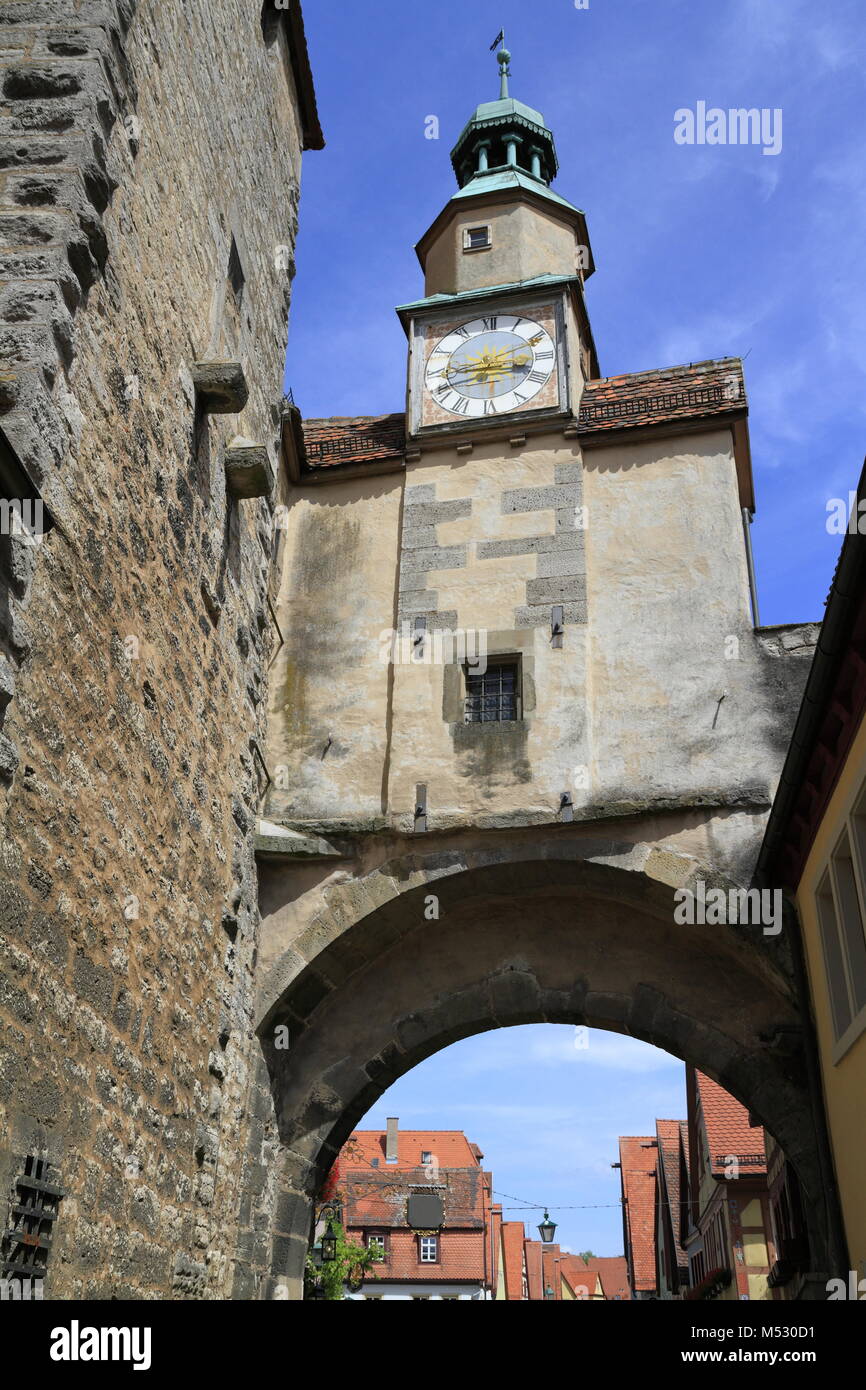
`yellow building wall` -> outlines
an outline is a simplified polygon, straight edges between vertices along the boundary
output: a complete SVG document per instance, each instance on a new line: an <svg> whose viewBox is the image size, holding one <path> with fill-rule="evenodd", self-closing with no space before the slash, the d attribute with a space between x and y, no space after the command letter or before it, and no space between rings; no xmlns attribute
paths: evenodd
<svg viewBox="0 0 866 1390"><path fill-rule="evenodd" d="M813 845L799 885L796 900L801 923L820 1055L830 1137L852 1267L861 1271L866 1261L866 1188L863 1181L864 1159L866 1152L866 1030L834 1064L833 1055L835 1043L826 973L816 906L816 891L846 819L866 779L866 720L859 729Z"/></svg>

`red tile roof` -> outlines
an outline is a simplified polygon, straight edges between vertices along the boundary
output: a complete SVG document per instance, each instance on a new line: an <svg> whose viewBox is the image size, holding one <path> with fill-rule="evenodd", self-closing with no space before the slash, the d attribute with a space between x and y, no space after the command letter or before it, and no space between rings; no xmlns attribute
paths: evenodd
<svg viewBox="0 0 866 1390"><path fill-rule="evenodd" d="M596 1298L596 1292L598 1273L597 1269L590 1269L578 1255L563 1255L560 1262L560 1272L578 1300L592 1300Z"/></svg>
<svg viewBox="0 0 866 1390"><path fill-rule="evenodd" d="M757 1175L766 1172L765 1142L763 1127L750 1127L748 1110L719 1085L703 1074L695 1071L696 1083L709 1148L712 1172L719 1175L725 1172L725 1159L732 1156L737 1159L741 1176Z"/></svg>
<svg viewBox="0 0 866 1390"><path fill-rule="evenodd" d="M594 380L586 383L580 406L578 430L588 444L602 442L605 435L619 430L640 428L742 413L747 405L740 358L727 358ZM406 448L406 420L403 412L386 415L305 420L303 426L307 471L312 472L351 464L401 462Z"/></svg>
<svg viewBox="0 0 866 1390"><path fill-rule="evenodd" d="M561 1251L559 1244L552 1244L542 1246L543 1281L545 1289L552 1288L554 1300L562 1300Z"/></svg>
<svg viewBox="0 0 866 1390"><path fill-rule="evenodd" d="M398 1162L391 1164L385 1161L385 1131L354 1131L338 1156L338 1190L343 1199L346 1227L356 1229L385 1228L393 1230L407 1225L406 1206L411 1191L437 1190L444 1201L444 1229L484 1230L486 1193L490 1185L490 1176L481 1169L476 1154L480 1152L461 1131L418 1131L398 1130ZM423 1153L431 1154L431 1161L422 1163Z"/></svg>
<svg viewBox="0 0 866 1390"><path fill-rule="evenodd" d="M679 1240L680 1228L680 1171L681 1145L687 1153L688 1144L687 1135L683 1135L684 1121L656 1119L656 1131L664 1178L664 1189L667 1199L677 1265L681 1267L688 1267L688 1258L682 1248Z"/></svg>
<svg viewBox="0 0 866 1390"><path fill-rule="evenodd" d="M630 1252L630 1271L635 1292L653 1292L656 1287L655 1234L656 1171L658 1160L658 1151L655 1145L655 1136L629 1136L619 1138L622 1189L624 1202L624 1222L628 1241L627 1260Z"/></svg>
<svg viewBox="0 0 866 1390"><path fill-rule="evenodd" d="M501 1227L501 1235L505 1284L506 1300L523 1300L523 1267L525 1231L522 1222L503 1221Z"/></svg>
<svg viewBox="0 0 866 1390"><path fill-rule="evenodd" d="M540 1241L529 1238L524 1241L524 1256L527 1273L528 1293L530 1301L543 1300L542 1255L542 1246Z"/></svg>
<svg viewBox="0 0 866 1390"><path fill-rule="evenodd" d="M385 1155L386 1131L353 1131L340 1153L338 1161L342 1171L373 1167L373 1160L378 1160L377 1167L386 1168L390 1171L414 1168L422 1165L422 1154L431 1153L434 1166L464 1168L479 1167L479 1160L483 1155L477 1145L468 1140L463 1131L417 1131L397 1129L397 1150L398 1160L396 1164L386 1164Z"/></svg>
<svg viewBox="0 0 866 1390"><path fill-rule="evenodd" d="M746 402L741 360L736 357L598 379L587 383L581 400L579 422L581 434L601 434L625 428L639 428L710 416L723 416L744 410Z"/></svg>
<svg viewBox="0 0 866 1390"><path fill-rule="evenodd" d="M624 1256L608 1257L595 1257L586 1262L580 1256L569 1256L564 1258L561 1267L571 1287L576 1292L582 1287L588 1287L590 1300L596 1275L600 1280L605 1301L624 1300L631 1300L631 1291L628 1280L627 1262Z"/></svg>
<svg viewBox="0 0 866 1390"><path fill-rule="evenodd" d="M402 459L406 441L404 413L368 417L336 417L328 419L310 419L302 422L307 466L312 470L332 467L343 464Z"/></svg>

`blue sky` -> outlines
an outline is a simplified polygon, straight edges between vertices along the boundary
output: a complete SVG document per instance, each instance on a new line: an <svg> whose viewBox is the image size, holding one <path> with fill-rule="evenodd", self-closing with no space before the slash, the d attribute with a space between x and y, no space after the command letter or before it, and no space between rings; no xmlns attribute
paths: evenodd
<svg viewBox="0 0 866 1390"><path fill-rule="evenodd" d="M403 408L406 344L393 307L422 294L422 276L412 248L455 189L448 155L473 106L498 95L496 65L487 48L503 24L512 56L512 94L542 110L555 134L560 162L557 190L586 211L597 269L588 286L588 302L603 374L637 371L726 355L744 356L757 498L754 539L763 623L820 619L841 540L826 530L827 502L855 486L866 451L866 250L865 8L861 0L592 0L580 11L571 0L440 1L434 7L380 0L374 5L320 0L306 5L305 16L327 148L305 156L297 266L286 378L305 416L379 413ZM402 1080L373 1118L396 1112L408 1123L463 1128L484 1147L499 1188L551 1204L616 1200L615 1139L619 1132L644 1132L655 1116L682 1115L682 1066L624 1039L599 1040L582 1059L548 1027L488 1034L451 1048ZM674 142L674 112L703 100L710 106L782 109L782 152L765 156L758 146L682 146ZM619 1213L615 1210L561 1214L565 1242L619 1251ZM424 138L429 115L440 121L441 139Z"/></svg>

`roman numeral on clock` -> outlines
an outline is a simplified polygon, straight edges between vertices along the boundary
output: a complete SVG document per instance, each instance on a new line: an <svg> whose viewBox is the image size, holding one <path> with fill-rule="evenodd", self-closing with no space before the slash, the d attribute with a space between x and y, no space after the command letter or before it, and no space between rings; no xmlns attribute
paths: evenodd
<svg viewBox="0 0 866 1390"><path fill-rule="evenodd" d="M446 403L449 409L456 413L468 414L469 399L465 397L457 397L457 398L458 403L454 405L450 405L450 403Z"/></svg>
<svg viewBox="0 0 866 1390"><path fill-rule="evenodd" d="M491 399L484 399L484 415L490 415L498 413L495 401Z"/></svg>
<svg viewBox="0 0 866 1390"><path fill-rule="evenodd" d="M529 381L543 384L547 379L547 373L537 371L533 371L528 374L527 379Z"/></svg>
<svg viewBox="0 0 866 1390"><path fill-rule="evenodd" d="M454 330L456 334L460 337L465 340L469 338L470 336L468 329L464 326L460 326Z"/></svg>
<svg viewBox="0 0 866 1390"><path fill-rule="evenodd" d="M550 350L543 353L535 353L535 361L553 360L554 352Z"/></svg>
<svg viewBox="0 0 866 1390"><path fill-rule="evenodd" d="M483 329L486 331L495 331L497 327L498 319L497 315L491 317L482 319Z"/></svg>

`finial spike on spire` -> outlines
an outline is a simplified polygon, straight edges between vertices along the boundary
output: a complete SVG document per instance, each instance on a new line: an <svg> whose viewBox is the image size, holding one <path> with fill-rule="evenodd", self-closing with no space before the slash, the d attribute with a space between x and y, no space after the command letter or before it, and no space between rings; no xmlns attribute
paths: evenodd
<svg viewBox="0 0 866 1390"><path fill-rule="evenodd" d="M503 27L491 46L491 52L499 45L499 50L496 55L499 64L500 82L500 100L507 99L509 95L508 84L508 79L510 75L510 61L511 55L505 46L505 36Z"/></svg>

